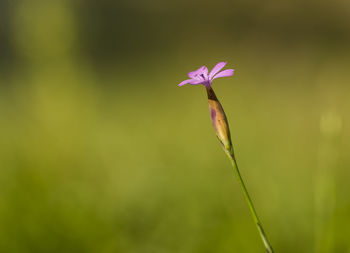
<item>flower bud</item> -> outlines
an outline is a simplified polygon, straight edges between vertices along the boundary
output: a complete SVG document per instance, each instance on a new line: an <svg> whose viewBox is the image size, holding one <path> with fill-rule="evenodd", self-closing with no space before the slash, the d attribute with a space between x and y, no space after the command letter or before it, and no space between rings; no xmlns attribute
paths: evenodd
<svg viewBox="0 0 350 253"><path fill-rule="evenodd" d="M206 88L207 93L208 97L209 109L212 122L215 132L217 137L221 143L225 151L232 155L233 157L233 151L232 144L229 127L227 119L224 111L211 86L207 85Z"/></svg>

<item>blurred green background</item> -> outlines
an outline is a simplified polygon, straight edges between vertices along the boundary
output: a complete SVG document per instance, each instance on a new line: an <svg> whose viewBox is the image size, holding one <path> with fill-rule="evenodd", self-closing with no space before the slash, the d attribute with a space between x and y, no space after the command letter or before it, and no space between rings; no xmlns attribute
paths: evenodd
<svg viewBox="0 0 350 253"><path fill-rule="evenodd" d="M229 162L216 138L210 122L205 91L201 86L176 87L190 71L206 64L210 69L219 61L228 61L227 67L237 70L233 77L214 80L214 88L226 111L239 165L266 231L277 252L350 252L350 156L349 114L350 110L350 2L344 0L326 1L230 0L200 1L120 0L116 1L70 0L43 1L29 0L0 0L0 252L34 252L158 253L265 252Z"/></svg>

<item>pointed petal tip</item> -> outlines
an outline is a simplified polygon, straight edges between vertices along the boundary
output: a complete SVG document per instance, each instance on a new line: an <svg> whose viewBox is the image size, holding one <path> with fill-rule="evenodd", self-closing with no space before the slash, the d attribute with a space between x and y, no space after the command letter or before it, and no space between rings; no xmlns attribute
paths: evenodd
<svg viewBox="0 0 350 253"><path fill-rule="evenodd" d="M185 80L178 84L179 87L184 86L182 85L188 84L191 80L192 82L192 79L189 79Z"/></svg>
<svg viewBox="0 0 350 253"><path fill-rule="evenodd" d="M179 84L178 85L178 86L182 86L186 84L196 85L201 84L205 83L204 82L203 80L195 79L188 79L183 81Z"/></svg>

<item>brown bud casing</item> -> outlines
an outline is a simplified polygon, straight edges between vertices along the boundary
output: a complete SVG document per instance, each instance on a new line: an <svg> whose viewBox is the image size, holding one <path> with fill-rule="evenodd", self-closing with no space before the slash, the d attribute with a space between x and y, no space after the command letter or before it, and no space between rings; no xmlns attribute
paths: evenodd
<svg viewBox="0 0 350 253"><path fill-rule="evenodd" d="M224 111L222 107L213 90L210 86L206 86L206 91L207 91L209 107L210 115L215 132L217 137L221 143L225 151L228 152L233 155L232 143L230 133L228 122Z"/></svg>

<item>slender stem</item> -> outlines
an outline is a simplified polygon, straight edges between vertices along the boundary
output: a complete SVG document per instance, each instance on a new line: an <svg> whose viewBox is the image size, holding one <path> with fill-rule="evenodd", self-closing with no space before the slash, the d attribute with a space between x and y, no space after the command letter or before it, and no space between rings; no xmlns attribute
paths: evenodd
<svg viewBox="0 0 350 253"><path fill-rule="evenodd" d="M226 152L232 164L236 177L239 182L245 198L248 205L254 221L256 225L262 240L264 244L265 248L268 253L272 253L274 252L270 243L268 240L261 223L258 217L252 201L250 197L241 175L235 158L233 154L233 152Z"/></svg>

